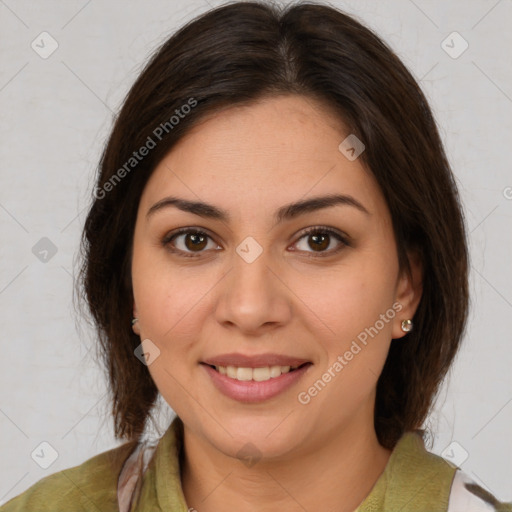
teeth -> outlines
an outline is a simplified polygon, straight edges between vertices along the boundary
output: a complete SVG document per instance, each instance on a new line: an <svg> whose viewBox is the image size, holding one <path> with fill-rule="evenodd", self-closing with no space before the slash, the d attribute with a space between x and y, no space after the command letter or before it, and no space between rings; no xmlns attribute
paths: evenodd
<svg viewBox="0 0 512 512"><path fill-rule="evenodd" d="M260 367L256 368L241 367L227 366L228 367L220 366L215 366L215 369L220 373L234 379L241 381L248 381L252 380L260 382L269 380L269 379L278 377L287 372L298 367L282 366L275 365L275 366Z"/></svg>
<svg viewBox="0 0 512 512"><path fill-rule="evenodd" d="M272 378L279 377L281 374L281 367L279 366L274 366L270 367L270 377Z"/></svg>
<svg viewBox="0 0 512 512"><path fill-rule="evenodd" d="M251 368L247 368L239 367L236 370L236 379L241 381L245 381L252 380L252 374L253 372Z"/></svg>
<svg viewBox="0 0 512 512"><path fill-rule="evenodd" d="M265 381L270 379L271 378L270 367L263 367L261 368L254 368L252 371L252 379L256 381Z"/></svg>

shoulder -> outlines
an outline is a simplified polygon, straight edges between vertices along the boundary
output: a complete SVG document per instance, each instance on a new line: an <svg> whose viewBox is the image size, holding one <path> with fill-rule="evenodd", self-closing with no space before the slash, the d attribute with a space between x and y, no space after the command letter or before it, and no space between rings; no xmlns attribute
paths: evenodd
<svg viewBox="0 0 512 512"><path fill-rule="evenodd" d="M30 510L36 510L40 512L65 512L99 511L106 512L118 510L117 495L117 483L120 472L125 461L137 446L137 442L129 442L122 445L94 456L81 464L44 477L29 488L0 507L0 512L18 512Z"/></svg>
<svg viewBox="0 0 512 512"><path fill-rule="evenodd" d="M506 503L498 501L495 497L469 477L469 476L460 469L456 471L452 484L447 512L512 512L512 503Z"/></svg>
<svg viewBox="0 0 512 512"><path fill-rule="evenodd" d="M405 432L395 447L383 475L380 491L376 488L382 495L379 504L383 508L385 503L389 510L415 510L415 512L430 512L434 510L443 510L449 512L512 512L512 503L501 502L489 492L475 482L457 466L443 457L427 450L424 444L423 437L416 431ZM366 507L357 512L376 509Z"/></svg>

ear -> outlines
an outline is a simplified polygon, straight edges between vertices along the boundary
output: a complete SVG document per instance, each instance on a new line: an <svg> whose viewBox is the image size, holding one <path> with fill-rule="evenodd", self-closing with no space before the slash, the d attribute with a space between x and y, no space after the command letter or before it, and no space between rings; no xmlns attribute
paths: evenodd
<svg viewBox="0 0 512 512"><path fill-rule="evenodd" d="M401 330L401 321L409 319L414 322L413 318L422 296L423 288L423 268L420 253L416 250L407 251L407 256L410 267L410 273L405 268L399 276L397 284L395 299L402 307L397 313L393 321L392 339L403 338L407 333Z"/></svg>
<svg viewBox="0 0 512 512"><path fill-rule="evenodd" d="M132 324L132 329L134 333L140 336L140 333L139 322L135 322L137 323ZM133 318L138 318L138 314L137 309L135 302L134 301L133 308Z"/></svg>

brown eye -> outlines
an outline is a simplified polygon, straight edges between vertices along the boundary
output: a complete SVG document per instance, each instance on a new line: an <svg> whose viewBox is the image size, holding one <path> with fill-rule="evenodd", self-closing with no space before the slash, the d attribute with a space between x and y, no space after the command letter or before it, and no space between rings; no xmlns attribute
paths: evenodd
<svg viewBox="0 0 512 512"><path fill-rule="evenodd" d="M207 247L211 237L202 231L186 228L183 229L168 235L161 241L163 246L176 253L183 253L182 255L186 257L191 257L200 256L201 254ZM215 243L212 248L218 247Z"/></svg>
<svg viewBox="0 0 512 512"><path fill-rule="evenodd" d="M333 254L341 250L344 246L348 246L349 244L343 236L334 230L327 228L313 227L306 230L298 240L307 239L306 247L300 248L299 246L299 250L307 252L319 253L320 256ZM329 250L327 250L333 244L336 248ZM332 244L334 238L337 243Z"/></svg>

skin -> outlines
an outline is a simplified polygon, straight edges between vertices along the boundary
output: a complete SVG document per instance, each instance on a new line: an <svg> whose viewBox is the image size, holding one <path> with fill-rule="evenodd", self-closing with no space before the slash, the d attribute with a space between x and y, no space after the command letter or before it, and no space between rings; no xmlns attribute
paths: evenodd
<svg viewBox="0 0 512 512"><path fill-rule="evenodd" d="M185 424L185 458L181 477L187 505L203 512L223 510L252 511L302 510L352 511L363 501L384 469L391 452L379 444L372 424L376 386L392 339L404 337L400 321L413 318L421 296L421 267L415 255L410 253L411 275L399 272L396 244L388 208L376 181L359 160L349 161L337 148L349 132L321 103L299 96L289 95L264 99L245 107L231 107L206 119L181 139L154 171L142 194L135 228L132 265L134 300L135 332L158 347L160 354L148 367L160 393ZM300 381L279 395L261 403L243 404L218 392L200 361L229 351L252 355L273 352L304 358L313 363ZM308 390L365 329L398 302L402 308L306 406L298 402L298 393ZM347 204L314 211L274 225L273 212L287 203L332 193L350 194L367 208L369 216ZM163 208L146 218L150 206L169 195L210 203L230 212L231 222L203 218L173 207ZM180 227L202 228L211 237L199 248L199 257L181 257L162 245L163 237ZM303 229L324 225L351 237L348 246L331 236L320 250ZM234 250L249 235L263 248L260 256L249 264ZM249 468L235 456L247 442L255 446L261 459ZM174 246L189 254L198 254L188 234L174 239Z"/></svg>

